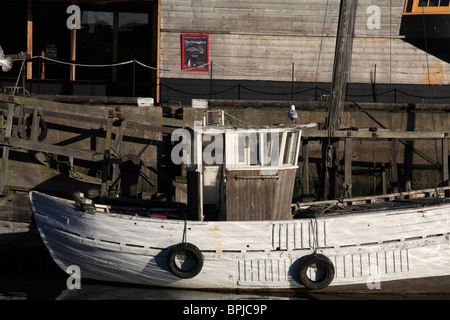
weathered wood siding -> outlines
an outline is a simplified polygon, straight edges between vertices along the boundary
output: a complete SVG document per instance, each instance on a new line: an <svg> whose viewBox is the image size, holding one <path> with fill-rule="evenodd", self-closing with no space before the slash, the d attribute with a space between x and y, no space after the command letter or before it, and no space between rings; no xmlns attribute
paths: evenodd
<svg viewBox="0 0 450 320"><path fill-rule="evenodd" d="M228 221L283 220L287 220L291 219L291 205L296 169L280 170L277 173L278 178L255 179L250 177L260 176L260 170L235 170L227 172L227 181L225 186L226 198L226 218Z"/></svg>
<svg viewBox="0 0 450 320"><path fill-rule="evenodd" d="M294 64L294 81L317 82L331 82L339 6L339 0L318 0L313 2L308 0L289 1L285 0L219 0L213 1L191 0L161 0L161 68L169 70L160 73L162 78L176 78L209 79L211 72L185 71L181 70L181 33L198 33L209 34L210 48L210 59L213 63L213 79L222 79L292 81L292 65ZM355 25L350 81L356 83L370 83L376 66L376 83L435 84L449 84L449 65L402 40L399 33L404 0L359 0ZM367 27L367 20L374 14L367 9L376 4L380 9L380 29L371 29Z"/></svg>

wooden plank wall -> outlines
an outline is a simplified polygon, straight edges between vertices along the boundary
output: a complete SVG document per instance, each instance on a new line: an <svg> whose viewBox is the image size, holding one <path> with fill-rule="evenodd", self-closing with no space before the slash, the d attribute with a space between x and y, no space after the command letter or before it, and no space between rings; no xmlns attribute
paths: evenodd
<svg viewBox="0 0 450 320"><path fill-rule="evenodd" d="M268 178L254 178L261 175L260 170L236 170L228 171L225 188L226 194L226 220L231 221L282 220L291 219L291 207L295 178L296 169L289 169L285 170L279 170L276 175L278 178L270 178L270 176L265 176Z"/></svg>
<svg viewBox="0 0 450 320"><path fill-rule="evenodd" d="M181 45L180 36L184 33L200 33L209 34L210 44L210 58L213 62L213 79L222 79L292 81L292 64L294 64L294 81L317 82L331 82L339 4L339 0L300 0L296 1L282 0L217 0L213 1L191 0L166 0L161 2L161 68L170 70L161 72L161 78L181 78L210 79L210 72L187 71L181 70ZM370 83L376 66L376 83L429 84L449 84L449 68L448 64L412 46L401 39L399 32L404 0L359 0L355 25L350 82L359 83ZM372 4L381 8L381 29L371 29L367 28L367 20L374 13L366 11ZM430 79L428 79L428 67L430 72Z"/></svg>

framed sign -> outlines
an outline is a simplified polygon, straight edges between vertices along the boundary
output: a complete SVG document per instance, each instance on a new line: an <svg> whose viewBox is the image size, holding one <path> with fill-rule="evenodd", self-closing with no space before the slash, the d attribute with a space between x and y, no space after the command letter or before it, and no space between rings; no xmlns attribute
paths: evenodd
<svg viewBox="0 0 450 320"><path fill-rule="evenodd" d="M182 34L182 70L199 71L209 71L209 39L208 35L198 34Z"/></svg>

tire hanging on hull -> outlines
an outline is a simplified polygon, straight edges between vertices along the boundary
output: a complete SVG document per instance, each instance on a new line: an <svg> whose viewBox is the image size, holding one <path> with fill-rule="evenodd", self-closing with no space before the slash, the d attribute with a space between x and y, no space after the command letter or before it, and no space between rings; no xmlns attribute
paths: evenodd
<svg viewBox="0 0 450 320"><path fill-rule="evenodd" d="M194 244L188 243L183 242L178 244L171 248L167 257L167 264L171 272L176 276L183 279L187 279L192 278L199 274L202 269L203 265L203 256L201 252ZM178 256L183 256L187 259L194 259L194 266L186 270L181 267L177 264L176 260Z"/></svg>
<svg viewBox="0 0 450 320"><path fill-rule="evenodd" d="M332 281L334 279L335 271L333 263L331 262L329 258L321 254L313 254L302 258L300 265L298 273L300 281L300 284L304 285L307 289L312 290L320 290L326 288ZM318 279L314 280L310 279L307 274L309 268L314 265L316 265L316 268L321 270L320 275Z"/></svg>

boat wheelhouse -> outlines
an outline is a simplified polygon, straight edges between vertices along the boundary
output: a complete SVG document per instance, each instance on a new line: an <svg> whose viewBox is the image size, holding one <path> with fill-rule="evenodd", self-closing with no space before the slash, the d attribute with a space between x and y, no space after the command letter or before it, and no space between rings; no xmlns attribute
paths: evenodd
<svg viewBox="0 0 450 320"><path fill-rule="evenodd" d="M191 220L225 220L229 221L274 220L292 219L291 207L302 129L314 127L315 123L304 125L285 126L247 127L207 126L195 127L192 136L192 145L190 159L184 158L187 163L188 203Z"/></svg>

